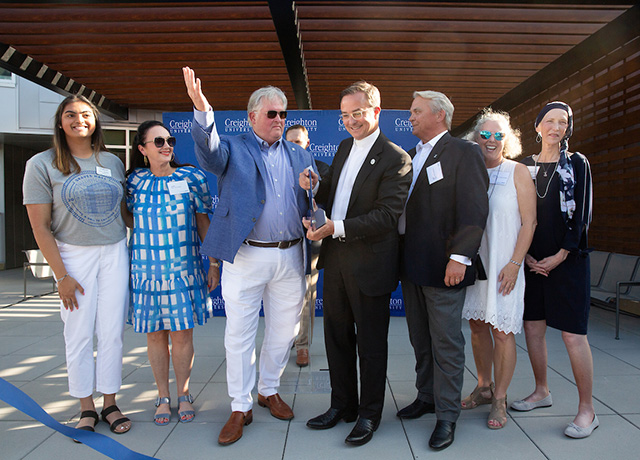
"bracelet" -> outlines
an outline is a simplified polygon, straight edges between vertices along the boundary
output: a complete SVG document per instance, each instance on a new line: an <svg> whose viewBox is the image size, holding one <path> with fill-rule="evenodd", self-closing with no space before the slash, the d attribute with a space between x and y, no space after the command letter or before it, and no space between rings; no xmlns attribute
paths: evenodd
<svg viewBox="0 0 640 460"><path fill-rule="evenodd" d="M515 261L512 259L511 258L509 262L514 264L519 267L523 266L522 265L522 263L519 263Z"/></svg>
<svg viewBox="0 0 640 460"><path fill-rule="evenodd" d="M215 261L215 262L210 261L210 266L213 267L218 268L220 267L220 263L219 261Z"/></svg>
<svg viewBox="0 0 640 460"><path fill-rule="evenodd" d="M67 272L65 275L58 279L56 279L56 284L58 284L66 278L70 276L69 275Z"/></svg>

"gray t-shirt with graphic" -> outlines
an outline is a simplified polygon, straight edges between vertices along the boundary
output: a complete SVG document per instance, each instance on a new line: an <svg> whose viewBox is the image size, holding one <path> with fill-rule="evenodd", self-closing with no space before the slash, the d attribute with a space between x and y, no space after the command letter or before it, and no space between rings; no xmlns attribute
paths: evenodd
<svg viewBox="0 0 640 460"><path fill-rule="evenodd" d="M54 150L50 149L33 156L26 164L23 186L23 204L43 204L52 203L52 216L51 231L56 239L67 244L82 246L113 244L125 238L126 232L121 213L124 185L124 165L118 157L108 152L100 152L97 161L94 155L87 159L75 158L81 169L80 173L74 173L65 176L53 166Z"/></svg>

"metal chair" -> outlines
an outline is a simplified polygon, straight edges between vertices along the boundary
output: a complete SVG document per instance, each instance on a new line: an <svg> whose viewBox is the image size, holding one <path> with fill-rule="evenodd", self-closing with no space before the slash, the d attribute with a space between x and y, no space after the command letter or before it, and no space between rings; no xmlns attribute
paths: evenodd
<svg viewBox="0 0 640 460"><path fill-rule="evenodd" d="M21 251L25 254L27 261L23 263L23 280L24 282L23 299L27 299L27 270L30 269L34 277L40 279L52 278L53 291L56 290L55 276L51 268L39 249L35 249L31 250L25 250Z"/></svg>

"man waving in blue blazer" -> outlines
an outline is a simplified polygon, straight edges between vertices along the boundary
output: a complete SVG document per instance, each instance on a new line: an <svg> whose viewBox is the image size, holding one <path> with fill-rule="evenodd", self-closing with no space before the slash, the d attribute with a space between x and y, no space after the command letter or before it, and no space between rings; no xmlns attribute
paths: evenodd
<svg viewBox="0 0 640 460"><path fill-rule="evenodd" d="M258 89L251 96L248 103L248 118L253 131L235 136L219 136L214 121L213 109L203 94L201 83L192 69L184 67L183 74L188 94L194 104L194 121L192 130L196 155L201 167L217 175L219 200L201 252L224 262L221 284L227 319L225 338L228 394L232 399L232 414L220 433L218 442L225 446L240 439L244 426L252 422L252 391L256 380L255 343L261 301L265 312L265 333L260 359L260 377L258 383L258 405L268 408L274 417L285 420L293 418L293 411L277 394L280 378L288 359L291 346L297 334L305 290L302 219L308 211L307 193L296 185L299 173L311 165L316 168L310 153L283 138L286 115L287 98L279 88L271 86Z"/></svg>

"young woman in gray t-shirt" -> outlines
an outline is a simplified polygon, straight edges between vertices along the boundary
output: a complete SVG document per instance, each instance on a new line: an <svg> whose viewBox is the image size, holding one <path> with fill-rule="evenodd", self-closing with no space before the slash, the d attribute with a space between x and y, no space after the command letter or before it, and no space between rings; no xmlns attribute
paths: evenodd
<svg viewBox="0 0 640 460"><path fill-rule="evenodd" d="M93 400L94 388L104 396L102 419L109 424L112 432L119 434L129 431L132 422L117 409L115 397L121 386L123 333L128 295L129 266L121 208L123 196L124 166L115 155L106 152L97 109L89 100L81 96L68 96L58 107L55 117L53 148L36 155L27 162L23 186L24 201L37 244L54 272L61 302L61 315L63 322L70 395L80 399L81 415L76 428L92 432L99 420ZM98 338L96 363L93 357L93 335Z"/></svg>

